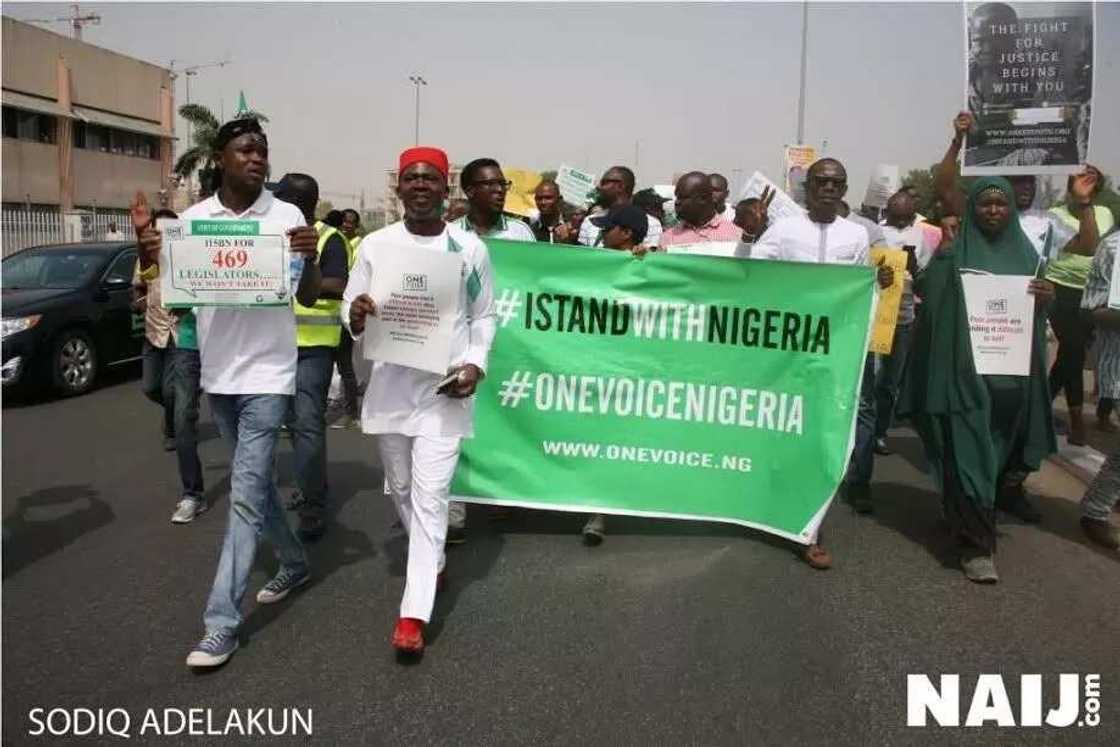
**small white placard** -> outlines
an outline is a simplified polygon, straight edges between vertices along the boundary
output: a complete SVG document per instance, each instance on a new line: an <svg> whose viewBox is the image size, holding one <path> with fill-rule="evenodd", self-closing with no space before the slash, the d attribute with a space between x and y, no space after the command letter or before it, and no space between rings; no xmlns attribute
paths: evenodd
<svg viewBox="0 0 1120 747"><path fill-rule="evenodd" d="M979 375L1001 375L1030 376L1030 360L1033 334L1035 299L1027 290L1032 276L987 275L963 273L961 277L965 298L975 369Z"/></svg>
<svg viewBox="0 0 1120 747"><path fill-rule="evenodd" d="M453 326L457 312L464 265L461 254L404 246L378 245L372 259L373 273L369 292L377 308L377 313L368 319L363 336L363 354L365 358L423 370L442 375L446 373L450 364Z"/></svg>

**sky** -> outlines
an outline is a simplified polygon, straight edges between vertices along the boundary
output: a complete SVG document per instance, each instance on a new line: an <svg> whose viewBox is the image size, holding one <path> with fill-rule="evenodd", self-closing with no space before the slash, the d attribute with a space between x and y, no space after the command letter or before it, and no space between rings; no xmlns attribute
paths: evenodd
<svg viewBox="0 0 1120 747"><path fill-rule="evenodd" d="M300 170L318 177L325 197L341 207L357 202L342 195L365 192L368 208L384 195L385 173L414 138L415 89L408 76L420 73L429 83L420 89L420 141L444 148L457 164L488 155L509 168L550 169L564 163L597 173L616 163L634 167L640 186L665 183L689 170L720 171L738 186L756 169L780 179L783 145L796 142L802 4L741 2L701 3L88 3L80 8L101 15L101 25L85 27L84 41L164 66L182 67L229 59L229 66L200 70L191 83L191 100L231 116L242 90L251 107L267 114L273 174ZM860 200L875 164L898 164L904 172L940 161L951 135L951 120L964 103L963 21L960 3L811 3L808 16L805 142L846 163L852 203ZM1120 3L1098 3L1095 100L1090 160L1110 174L1120 174ZM18 18L69 16L69 3L4 3L3 14ZM187 101L182 75L176 85L176 106ZM187 129L180 118L175 129L182 149ZM65 24L46 27L67 34Z"/></svg>

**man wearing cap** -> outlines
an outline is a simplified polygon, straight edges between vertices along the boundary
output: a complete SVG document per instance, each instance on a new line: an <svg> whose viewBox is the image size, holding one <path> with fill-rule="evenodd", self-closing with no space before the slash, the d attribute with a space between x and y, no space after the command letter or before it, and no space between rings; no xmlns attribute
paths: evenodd
<svg viewBox="0 0 1120 747"><path fill-rule="evenodd" d="M510 183L504 176L497 161L490 158L480 158L472 161L463 168L460 175L460 184L467 196L468 212L455 222L459 228L477 234L479 237L532 242L536 240L533 233L525 223L518 218L504 214L504 206Z"/></svg>
<svg viewBox="0 0 1120 747"><path fill-rule="evenodd" d="M295 395L287 419L294 452L297 494L289 505L299 510L299 534L306 542L318 539L326 531L324 517L327 495L326 407L336 352L341 340L340 301L348 279L348 254L345 238L335 225L341 225L343 217L340 211L332 211L324 221L315 221L315 210L319 200L319 185L313 177L299 173L288 173L279 181L274 193L276 199L296 205L308 224L313 224L317 233L318 264L322 278L320 294L314 306L295 303L296 335L298 354Z"/></svg>
<svg viewBox="0 0 1120 747"><path fill-rule="evenodd" d="M204 307L197 310L197 330L201 361L201 386L210 396L211 410L224 440L232 444L230 510L220 558L204 616L206 634L186 658L189 667L214 667L225 663L238 647L237 632L243 618L240 609L261 534L268 538L276 551L280 566L276 575L256 594L258 604L277 603L311 578L302 545L287 524L274 479L274 463L279 431L296 389L297 354L295 317L291 306L250 308ZM216 193L182 213L182 221L247 219L287 229L291 252L304 258L295 297L306 306L313 306L319 297L321 276L316 259L317 236L296 207L276 199L263 187L268 170L268 142L256 119L238 119L220 127L214 152ZM157 276L161 236L154 228L145 228L140 234L141 278Z"/></svg>
<svg viewBox="0 0 1120 747"><path fill-rule="evenodd" d="M597 192L596 207L599 215L606 213L611 207L632 203L636 179L633 171L624 166L614 166L607 170L600 179ZM600 246L601 230L589 220L584 220L581 224L577 242L586 246ZM657 246L662 230L662 224L655 218L649 218L646 237L643 243L647 246Z"/></svg>
<svg viewBox="0 0 1120 747"><path fill-rule="evenodd" d="M677 245L723 242L738 243L743 231L731 221L718 212L713 195L712 185L708 175L704 172L694 171L681 176L675 187L675 200L676 214L680 220L678 224L665 230L661 235L659 245L662 249Z"/></svg>
<svg viewBox="0 0 1120 747"><path fill-rule="evenodd" d="M477 234L444 222L440 216L448 188L448 160L444 151L424 146L406 150L400 155L397 194L404 206L405 219L365 236L343 297L342 318L356 340L363 334L369 316L377 314L377 307L368 293L376 256L381 246L406 247L411 251L455 252L463 259L457 314L453 323L450 370L455 379L440 388L444 376L376 360L362 404L362 431L375 436L392 499L409 540L405 589L391 644L400 652L417 654L424 649L423 627L429 622L444 565L444 544L448 527L449 493L462 439L473 435L473 395L484 374L496 327L493 306L493 280L487 247Z"/></svg>
<svg viewBox="0 0 1120 747"><path fill-rule="evenodd" d="M607 213L589 219L601 233L601 246L605 249L630 252L639 258L645 255L647 249L643 242L646 236L650 219L644 210L633 204L614 205ZM589 546L596 546L602 543L605 533L605 516L601 514L590 515L582 530L584 543Z"/></svg>

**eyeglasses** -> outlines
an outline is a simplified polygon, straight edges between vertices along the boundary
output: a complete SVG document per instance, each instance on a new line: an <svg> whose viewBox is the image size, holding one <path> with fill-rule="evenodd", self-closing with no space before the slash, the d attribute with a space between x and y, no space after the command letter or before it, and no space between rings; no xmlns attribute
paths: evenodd
<svg viewBox="0 0 1120 747"><path fill-rule="evenodd" d="M512 181L501 179L496 179L479 180L474 182L469 186L476 187L481 187L487 189L498 189L508 191L512 186Z"/></svg>

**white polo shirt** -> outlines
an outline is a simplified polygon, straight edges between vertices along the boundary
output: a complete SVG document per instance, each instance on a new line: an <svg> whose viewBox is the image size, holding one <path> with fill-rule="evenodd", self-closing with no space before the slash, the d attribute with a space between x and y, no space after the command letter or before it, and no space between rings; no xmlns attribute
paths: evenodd
<svg viewBox="0 0 1120 747"><path fill-rule="evenodd" d="M472 363L485 372L489 353L496 331L496 322L493 306L493 278L487 246L477 235L450 223L439 236L418 236L410 233L402 220L369 234L362 241L342 299L341 314L344 325L349 326L350 305L358 296L369 291L376 268L372 262L379 245L405 246L411 251L460 251L464 261L456 316L453 322L451 347L452 367ZM363 432L370 434L389 433L411 436L439 436L470 437L473 433L474 397L457 399L435 392L442 375L375 360L362 404L361 423Z"/></svg>
<svg viewBox="0 0 1120 747"><path fill-rule="evenodd" d="M199 347L201 359L201 388L212 394L269 394L294 395L297 362L296 329L293 308L286 307L240 308L201 307L196 310ZM261 195L244 213L237 214L223 206L216 195L192 206L180 215L181 220L209 218L234 219L254 219L282 226L286 229L306 225L303 216L294 205L275 199L270 191L262 189Z"/></svg>
<svg viewBox="0 0 1120 747"><path fill-rule="evenodd" d="M484 234L480 234L475 226L469 221L468 216L464 215L454 221L454 225L466 232L470 232L485 238L491 238L507 240L535 242L536 238L529 226L522 221L502 214L493 230Z"/></svg>
<svg viewBox="0 0 1120 747"><path fill-rule="evenodd" d="M867 230L858 224L838 216L830 223L815 223L806 214L787 216L772 224L752 248L751 258L818 263L869 265L869 239Z"/></svg>

